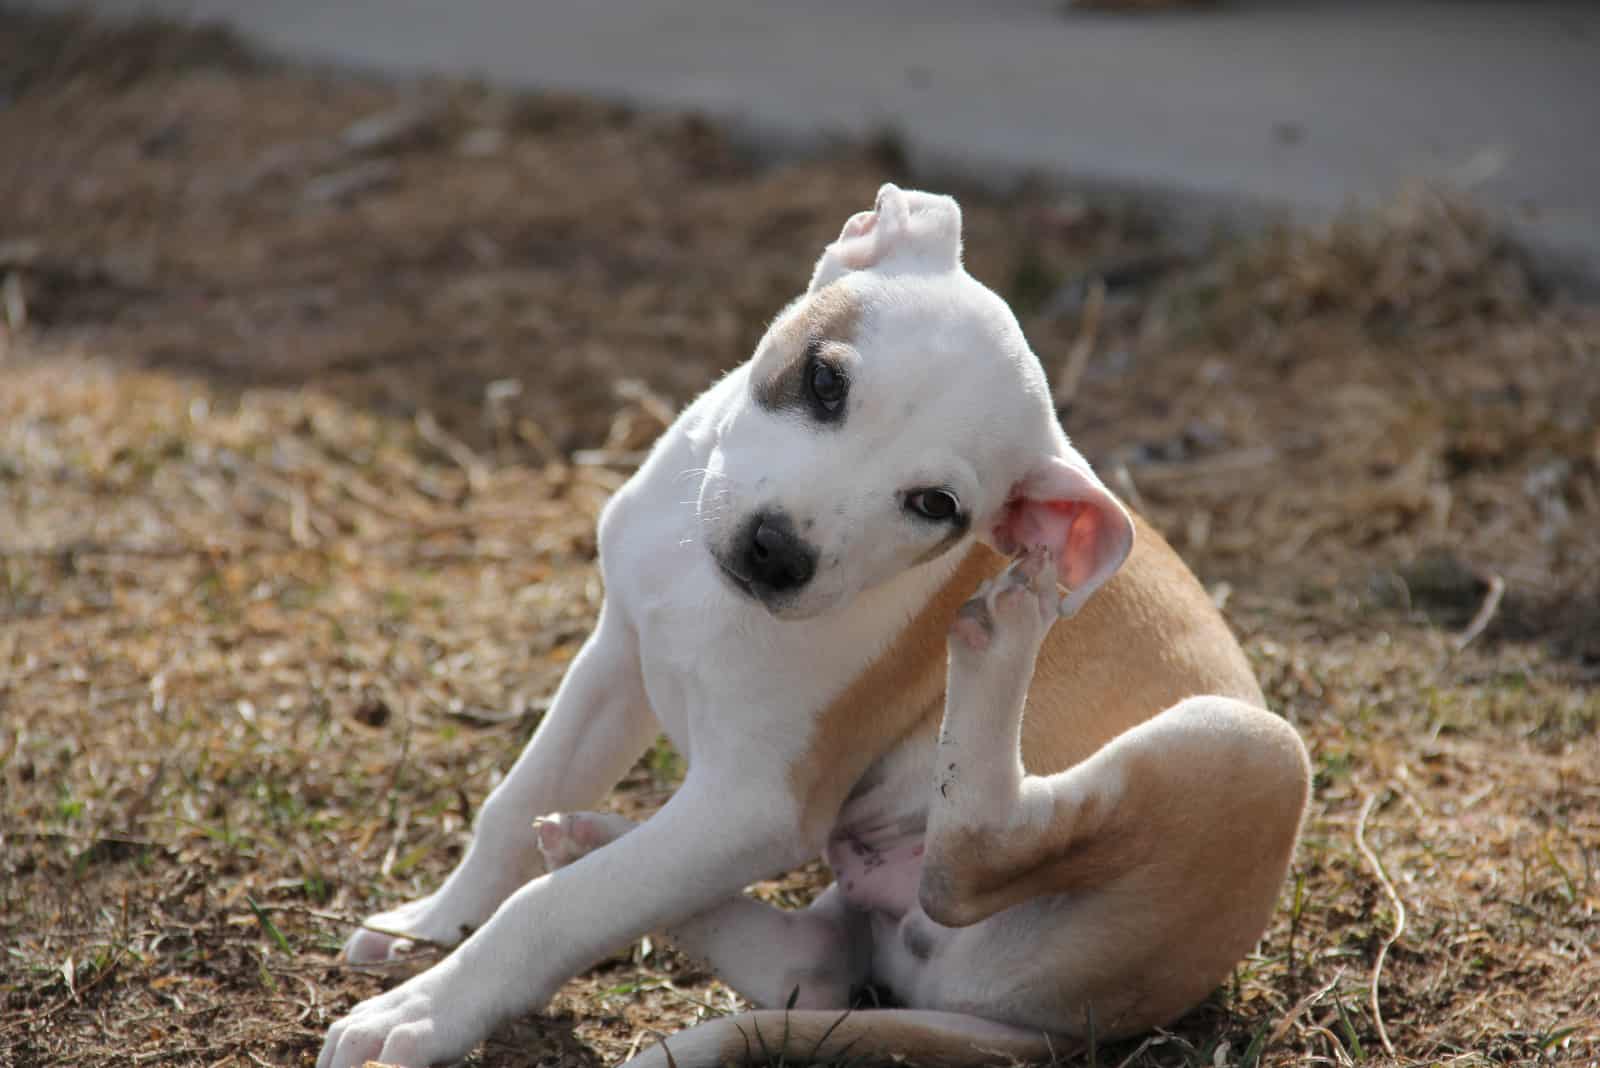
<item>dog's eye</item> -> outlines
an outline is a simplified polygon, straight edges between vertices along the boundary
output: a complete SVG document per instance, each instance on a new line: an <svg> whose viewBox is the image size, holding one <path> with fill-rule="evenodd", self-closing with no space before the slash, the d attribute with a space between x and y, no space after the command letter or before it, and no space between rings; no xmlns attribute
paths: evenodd
<svg viewBox="0 0 1600 1068"><path fill-rule="evenodd" d="M830 415L838 413L843 405L848 391L849 383L847 377L838 369L825 361L818 359L812 363L808 373L808 383L811 394L816 403L823 413Z"/></svg>
<svg viewBox="0 0 1600 1068"><path fill-rule="evenodd" d="M944 490L928 489L913 491L906 496L905 505L907 509L926 519L940 521L951 519L958 513L959 505L954 495Z"/></svg>

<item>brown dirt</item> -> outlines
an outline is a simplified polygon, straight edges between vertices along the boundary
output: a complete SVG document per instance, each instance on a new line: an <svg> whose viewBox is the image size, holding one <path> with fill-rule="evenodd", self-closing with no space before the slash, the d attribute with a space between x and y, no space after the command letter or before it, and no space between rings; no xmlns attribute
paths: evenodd
<svg viewBox="0 0 1600 1068"><path fill-rule="evenodd" d="M704 121L456 83L384 83L263 63L223 34L148 24L117 32L0 12L0 639L0 1064L308 1064L328 1023L384 981L337 967L332 954L353 919L432 887L459 855L473 809L512 758L595 615L592 518L671 408L746 355L768 317L802 285L816 251L885 177L907 177L891 142L780 164L755 162ZM1600 311L1542 287L1519 253L1449 197L1425 190L1325 231L1283 231L1185 258L1149 223L1038 186L1001 198L964 189L972 270L1006 294L1053 372L1082 338L1090 357L1064 417L1078 442L1190 559L1238 627L1274 704L1304 731L1318 767L1317 795L1281 915L1232 982L1168 1033L1096 1052L1097 1063L1591 1062L1600 1052L1600 744L1600 539ZM738 1005L730 991L669 950L646 942L569 985L549 1012L506 1027L473 1057L490 1065L612 1062L642 1040ZM633 771L614 803L643 814L664 797L681 769L663 745ZM1369 983L1396 914L1376 860L1407 913L1377 983L1389 1054L1384 1053ZM821 877L814 869L759 889L776 900L803 901ZM1502 582L1506 594L1481 630L1472 619Z"/></svg>

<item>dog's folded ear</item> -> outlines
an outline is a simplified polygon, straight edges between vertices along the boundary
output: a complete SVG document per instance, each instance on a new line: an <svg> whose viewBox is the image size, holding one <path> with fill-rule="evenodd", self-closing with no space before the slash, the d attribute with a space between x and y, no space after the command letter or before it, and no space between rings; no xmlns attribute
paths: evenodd
<svg viewBox="0 0 1600 1068"><path fill-rule="evenodd" d="M890 183L880 187L873 210L856 214L847 221L838 239L828 246L816 266L808 291L814 292L849 272L882 267L905 271L934 273L955 268L961 261L961 213L957 202L951 197L916 191L903 190Z"/></svg>
<svg viewBox="0 0 1600 1068"><path fill-rule="evenodd" d="M1134 533L1131 517L1121 503L1105 488L1085 462L1075 455L1068 458L1051 456L1013 486L1006 502L987 529L987 539L998 551L1010 555L1025 548L1043 547L1055 554L1059 579L1070 591L1061 603L1061 614L1071 616L1119 569L1132 549Z"/></svg>

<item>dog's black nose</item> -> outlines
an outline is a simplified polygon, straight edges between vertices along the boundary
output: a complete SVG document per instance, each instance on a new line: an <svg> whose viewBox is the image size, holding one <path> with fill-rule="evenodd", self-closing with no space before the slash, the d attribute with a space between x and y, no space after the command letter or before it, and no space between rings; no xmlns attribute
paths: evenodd
<svg viewBox="0 0 1600 1068"><path fill-rule="evenodd" d="M755 517L751 525L745 555L746 572L753 584L763 589L781 593L798 589L810 581L816 570L816 553L796 533L789 518L781 513L764 513Z"/></svg>

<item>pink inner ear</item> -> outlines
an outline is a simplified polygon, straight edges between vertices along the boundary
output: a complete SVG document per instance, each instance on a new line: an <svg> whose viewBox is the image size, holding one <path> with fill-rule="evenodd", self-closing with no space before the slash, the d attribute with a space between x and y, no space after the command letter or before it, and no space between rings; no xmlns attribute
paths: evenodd
<svg viewBox="0 0 1600 1068"><path fill-rule="evenodd" d="M875 211L857 213L848 219L841 236L845 238L861 237L869 233L874 227L877 221L877 216Z"/></svg>
<svg viewBox="0 0 1600 1068"><path fill-rule="evenodd" d="M1001 518L994 528L993 539L1000 552L1012 554L1026 548L1040 546L1050 549L1057 558L1059 579L1070 588L1076 588L1086 582L1096 571L1098 542L1105 521L1096 508L1083 502L1070 500L1042 501L1017 496L1007 502Z"/></svg>

